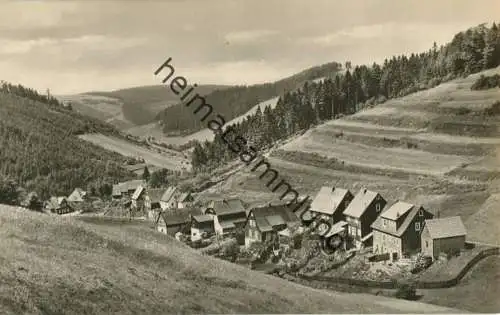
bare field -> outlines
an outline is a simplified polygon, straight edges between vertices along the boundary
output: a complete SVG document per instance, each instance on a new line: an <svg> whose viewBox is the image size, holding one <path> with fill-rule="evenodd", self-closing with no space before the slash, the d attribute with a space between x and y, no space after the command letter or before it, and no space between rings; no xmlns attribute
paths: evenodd
<svg viewBox="0 0 500 315"><path fill-rule="evenodd" d="M493 194L486 200L480 209L465 222L465 224L468 230L468 239L472 241L477 241L489 244L500 245L500 194Z"/></svg>
<svg viewBox="0 0 500 315"><path fill-rule="evenodd" d="M91 142L108 150L116 152L126 156L137 157L143 157L147 164L151 164L163 168L174 170L179 170L183 167L185 167L189 170L190 161L180 157L176 154L161 154L143 147L139 146L127 141L99 134L87 134L78 137L84 140Z"/></svg>
<svg viewBox="0 0 500 315"><path fill-rule="evenodd" d="M454 287L443 289L418 289L417 294L422 294L423 296L420 301L444 306L455 307L468 311L476 313L498 313L500 310L500 301L498 298L498 293L500 289L500 257L496 256L492 256L484 259L471 269L458 285Z"/></svg>
<svg viewBox="0 0 500 315"><path fill-rule="evenodd" d="M283 147L284 150L293 151L313 152L328 157L338 159L352 165L359 165L368 167L381 168L406 171L410 173L417 173L429 175L442 175L464 163L471 163L478 160L474 158L440 154L434 154L422 151L397 148L379 148L345 141L313 134L308 138L302 138L299 140L288 144Z"/></svg>

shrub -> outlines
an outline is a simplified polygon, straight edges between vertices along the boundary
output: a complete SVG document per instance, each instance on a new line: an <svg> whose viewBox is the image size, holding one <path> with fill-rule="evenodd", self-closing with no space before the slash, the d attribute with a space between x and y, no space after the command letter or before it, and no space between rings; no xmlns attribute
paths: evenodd
<svg viewBox="0 0 500 315"><path fill-rule="evenodd" d="M500 75L496 74L491 76L486 76L482 75L477 79L471 87L471 90L484 90L493 88L500 87Z"/></svg>
<svg viewBox="0 0 500 315"><path fill-rule="evenodd" d="M400 283L397 288L397 292L395 293L395 297L401 299L411 300L415 300L417 296L416 295L416 285L413 283Z"/></svg>

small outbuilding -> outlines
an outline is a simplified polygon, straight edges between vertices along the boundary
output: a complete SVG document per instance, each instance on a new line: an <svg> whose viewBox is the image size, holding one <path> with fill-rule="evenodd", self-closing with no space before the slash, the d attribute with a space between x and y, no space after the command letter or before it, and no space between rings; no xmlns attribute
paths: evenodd
<svg viewBox="0 0 500 315"><path fill-rule="evenodd" d="M421 237L422 253L426 256L431 256L433 260L439 257L440 253L453 254L461 251L465 246L466 230L464 224L459 216L445 218L426 220Z"/></svg>

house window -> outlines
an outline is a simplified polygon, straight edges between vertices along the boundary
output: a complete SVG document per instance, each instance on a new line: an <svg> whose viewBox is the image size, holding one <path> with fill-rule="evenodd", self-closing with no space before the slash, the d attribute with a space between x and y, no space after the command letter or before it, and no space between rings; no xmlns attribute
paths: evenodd
<svg viewBox="0 0 500 315"><path fill-rule="evenodd" d="M249 221L250 227L255 227L256 226L255 222L256 221L252 219Z"/></svg>
<svg viewBox="0 0 500 315"><path fill-rule="evenodd" d="M428 241L425 241L426 247L426 248L429 247Z"/></svg>
<svg viewBox="0 0 500 315"><path fill-rule="evenodd" d="M384 228L385 227L387 222L384 218L382 221L383 223Z"/></svg>
<svg viewBox="0 0 500 315"><path fill-rule="evenodd" d="M420 231L420 222L416 222L415 225L415 231Z"/></svg>
<svg viewBox="0 0 500 315"><path fill-rule="evenodd" d="M375 207L376 205L376 211L379 212L380 212L381 208L380 210L380 204L378 203L376 203Z"/></svg>
<svg viewBox="0 0 500 315"><path fill-rule="evenodd" d="M423 211L421 210L420 209L418 215L422 217L423 215Z"/></svg>

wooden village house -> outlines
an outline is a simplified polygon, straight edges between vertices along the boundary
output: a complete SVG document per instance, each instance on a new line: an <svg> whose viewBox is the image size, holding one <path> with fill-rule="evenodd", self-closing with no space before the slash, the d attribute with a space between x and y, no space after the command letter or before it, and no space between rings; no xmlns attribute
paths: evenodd
<svg viewBox="0 0 500 315"><path fill-rule="evenodd" d="M358 248L365 246L369 246L371 243L372 232L371 225L379 215L386 204L386 200L378 193L365 189L361 189L348 206L344 212L348 226L348 234L353 240L354 245Z"/></svg>
<svg viewBox="0 0 500 315"><path fill-rule="evenodd" d="M146 184L144 180L132 180L130 181L124 182L117 184L113 185L112 191L112 195L113 199L120 199L124 197L131 197L139 186L141 185L145 186Z"/></svg>
<svg viewBox="0 0 500 315"><path fill-rule="evenodd" d="M73 209L68 202L66 197L61 196L59 197L51 197L45 204L45 210L51 213L58 214L60 214L59 215L68 213L73 212Z"/></svg>
<svg viewBox="0 0 500 315"><path fill-rule="evenodd" d="M79 203L84 202L87 198L87 192L86 192L80 188L75 188L73 192L68 196L67 200L68 202Z"/></svg>
<svg viewBox="0 0 500 315"><path fill-rule="evenodd" d="M466 229L460 217L455 215L454 217L450 217L426 220L424 228L421 235L422 253L426 256L430 256L434 260L442 253L449 255L459 252L465 247Z"/></svg>
<svg viewBox="0 0 500 315"><path fill-rule="evenodd" d="M203 214L198 215L193 215L191 221L191 240L201 239L205 233L206 234L209 235L215 232L214 227L214 217L211 215Z"/></svg>
<svg viewBox="0 0 500 315"><path fill-rule="evenodd" d="M187 208L192 207L194 202L194 198L190 192L185 192L181 194L180 194L177 200L177 207L180 208Z"/></svg>
<svg viewBox="0 0 500 315"><path fill-rule="evenodd" d="M151 189L151 188L146 191L146 193L144 197L144 206L147 213L148 219L153 220L157 217L160 212L162 211L160 202L165 190L163 189Z"/></svg>
<svg viewBox="0 0 500 315"><path fill-rule="evenodd" d="M160 205L162 210L173 209L179 208L178 207L178 198L180 194L176 186L169 186L165 191L160 200Z"/></svg>
<svg viewBox="0 0 500 315"><path fill-rule="evenodd" d="M422 207L400 201L397 201L380 215L371 226L373 230L373 254L379 254L388 253L391 260L396 260L420 251L421 245L421 234L425 224L425 220L432 219L433 215Z"/></svg>
<svg viewBox="0 0 500 315"><path fill-rule="evenodd" d="M214 230L217 235L226 235L235 232L237 228L243 227L247 218L247 214L242 202L240 199L223 199L221 200L211 201L206 209L205 208L204 214L212 215L214 219Z"/></svg>
<svg viewBox="0 0 500 315"><path fill-rule="evenodd" d="M324 220L332 225L345 219L343 213L354 197L350 191L346 189L333 187L323 186L313 200L310 207L310 210L316 217Z"/></svg>
<svg viewBox="0 0 500 315"><path fill-rule="evenodd" d="M274 206L270 205L264 207L254 208L249 211L245 225L245 246L248 247L255 242L260 242L275 241L278 236L278 232L282 231L292 226L298 225L300 221L298 217L285 205L280 205Z"/></svg>
<svg viewBox="0 0 500 315"><path fill-rule="evenodd" d="M175 237L176 233L180 232L184 234L189 234L190 232L192 216L195 215L200 215L201 211L199 209L191 208L186 208L182 209L173 209L166 211L160 212L155 222L155 226L156 230L162 233Z"/></svg>

